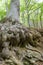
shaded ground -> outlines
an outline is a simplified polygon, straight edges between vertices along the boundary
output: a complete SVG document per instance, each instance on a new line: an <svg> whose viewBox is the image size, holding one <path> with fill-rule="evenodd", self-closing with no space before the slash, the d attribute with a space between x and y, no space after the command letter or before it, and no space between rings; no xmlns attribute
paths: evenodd
<svg viewBox="0 0 43 65"><path fill-rule="evenodd" d="M4 23L0 23L0 65L43 65L43 29L30 29L26 27L21 24L16 22L11 22L10 20L10 23L7 19L6 21L8 21Z"/></svg>

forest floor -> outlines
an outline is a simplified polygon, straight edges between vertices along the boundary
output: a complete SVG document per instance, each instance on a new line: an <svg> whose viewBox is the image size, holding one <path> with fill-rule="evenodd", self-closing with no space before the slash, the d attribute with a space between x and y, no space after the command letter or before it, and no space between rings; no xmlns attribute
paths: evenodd
<svg viewBox="0 0 43 65"><path fill-rule="evenodd" d="M30 28L26 27L19 23L10 21L8 20L7 19L5 23L0 23L0 65L43 65L43 27L42 29L38 29Z"/></svg>

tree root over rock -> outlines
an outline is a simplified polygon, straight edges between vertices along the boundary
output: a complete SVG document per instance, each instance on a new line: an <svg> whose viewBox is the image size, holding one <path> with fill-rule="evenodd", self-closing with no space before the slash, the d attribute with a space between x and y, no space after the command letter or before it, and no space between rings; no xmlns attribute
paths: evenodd
<svg viewBox="0 0 43 65"><path fill-rule="evenodd" d="M42 33L43 35L43 30L39 29L40 30L36 29L30 29L32 28L28 29L30 28L24 26L21 24L16 22L14 23L8 21L4 23L0 23L0 65L39 65L40 62L40 65L43 65L43 36Z"/></svg>

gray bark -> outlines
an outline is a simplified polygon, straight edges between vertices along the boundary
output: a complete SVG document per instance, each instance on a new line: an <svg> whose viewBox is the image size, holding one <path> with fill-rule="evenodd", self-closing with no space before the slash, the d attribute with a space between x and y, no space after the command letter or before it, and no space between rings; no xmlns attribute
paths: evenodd
<svg viewBox="0 0 43 65"><path fill-rule="evenodd" d="M7 18L11 18L13 21L17 20L15 21L19 21L20 9L20 1L18 0L11 0L10 7L10 9L7 14Z"/></svg>

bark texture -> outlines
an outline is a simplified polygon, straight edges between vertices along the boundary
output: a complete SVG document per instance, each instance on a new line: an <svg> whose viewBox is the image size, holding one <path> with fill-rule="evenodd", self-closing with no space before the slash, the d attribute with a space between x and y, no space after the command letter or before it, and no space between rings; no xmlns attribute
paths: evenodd
<svg viewBox="0 0 43 65"><path fill-rule="evenodd" d="M7 11L7 18L9 18L13 20L14 22L15 20L19 21L20 11L20 1L18 0L11 0L10 7L9 11Z"/></svg>
<svg viewBox="0 0 43 65"><path fill-rule="evenodd" d="M38 29L40 30L36 29L32 29L31 27L31 29L27 27L26 27L19 23L14 21L13 23L11 20L6 20L6 22L4 23L0 23L0 65L43 65L43 29ZM9 21L10 21L10 22L9 23Z"/></svg>

